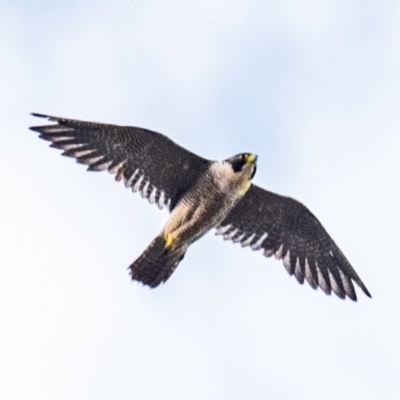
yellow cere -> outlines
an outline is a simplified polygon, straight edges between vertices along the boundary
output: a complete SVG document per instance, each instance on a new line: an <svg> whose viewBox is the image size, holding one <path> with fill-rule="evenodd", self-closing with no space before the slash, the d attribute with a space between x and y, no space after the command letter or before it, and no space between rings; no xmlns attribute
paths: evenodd
<svg viewBox="0 0 400 400"><path fill-rule="evenodd" d="M173 236L170 234L168 234L166 238L165 248L169 248L172 244L174 240Z"/></svg>
<svg viewBox="0 0 400 400"><path fill-rule="evenodd" d="M255 155L250 153L246 153L245 158L247 163L251 163L255 161L256 160L256 156Z"/></svg>

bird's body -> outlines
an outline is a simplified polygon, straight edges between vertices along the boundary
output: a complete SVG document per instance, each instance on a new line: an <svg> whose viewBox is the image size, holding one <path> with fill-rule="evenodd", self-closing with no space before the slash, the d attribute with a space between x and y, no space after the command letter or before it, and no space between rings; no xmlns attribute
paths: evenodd
<svg viewBox="0 0 400 400"><path fill-rule="evenodd" d="M256 171L257 156L249 153L243 153L222 161L210 161L202 158L177 145L165 136L145 129L93 123L34 114L58 123L30 128L39 132L41 138L52 142L51 146L64 150L64 155L76 158L78 162L87 164L89 170L107 170L115 175L116 181L123 180L134 192L138 191L152 203L156 203L161 208L166 204L172 212L163 229L144 252L129 268L133 279L154 288L168 279L184 256L189 246L214 227L226 238L255 250L264 249L264 255L283 259L286 270L302 284L306 279L313 288L319 287L328 295L332 291L342 298L348 297L356 301L356 295L352 280L369 296L369 292L345 257L313 214L304 206L295 200L272 193L250 183Z"/></svg>
<svg viewBox="0 0 400 400"><path fill-rule="evenodd" d="M251 170L246 174L236 177L229 163L225 161L216 161L211 163L209 168L199 179L198 183L185 193L172 211L169 218L160 234L143 254L131 267L132 277L152 287L157 286L161 281L165 281L172 273L178 264L182 260L187 249L191 244L220 223L228 214L240 199L244 196L250 185Z"/></svg>
<svg viewBox="0 0 400 400"><path fill-rule="evenodd" d="M162 232L163 235L170 235L177 239L192 242L201 236L223 218L223 210L230 206L230 200L223 191L218 191L211 173L207 172L200 178L201 182L186 193L173 209L169 218ZM205 198L204 192L211 194Z"/></svg>
<svg viewBox="0 0 400 400"><path fill-rule="evenodd" d="M244 177L245 181L240 180L239 182L232 181L233 172L229 171L230 166L222 162L214 162L209 169L200 179L199 183L187 192L172 211L170 216L162 232L164 236L170 235L175 239L191 243L205 234L205 233L218 224L226 217L229 212L245 193L250 185L250 181L249 177Z"/></svg>

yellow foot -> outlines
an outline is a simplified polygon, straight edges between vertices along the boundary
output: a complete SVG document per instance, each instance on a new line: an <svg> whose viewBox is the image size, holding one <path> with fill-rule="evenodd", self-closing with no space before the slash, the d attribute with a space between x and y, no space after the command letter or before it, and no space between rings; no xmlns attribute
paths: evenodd
<svg viewBox="0 0 400 400"><path fill-rule="evenodd" d="M173 236L170 234L168 234L165 240L166 240L165 247L165 248L169 248L172 244L174 240Z"/></svg>

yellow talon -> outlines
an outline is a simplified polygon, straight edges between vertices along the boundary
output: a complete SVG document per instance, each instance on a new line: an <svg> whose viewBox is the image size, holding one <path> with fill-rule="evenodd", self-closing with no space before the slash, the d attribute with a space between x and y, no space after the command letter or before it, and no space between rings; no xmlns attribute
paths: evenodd
<svg viewBox="0 0 400 400"><path fill-rule="evenodd" d="M170 234L168 234L166 238L165 248L169 248L172 244L174 240L173 236Z"/></svg>

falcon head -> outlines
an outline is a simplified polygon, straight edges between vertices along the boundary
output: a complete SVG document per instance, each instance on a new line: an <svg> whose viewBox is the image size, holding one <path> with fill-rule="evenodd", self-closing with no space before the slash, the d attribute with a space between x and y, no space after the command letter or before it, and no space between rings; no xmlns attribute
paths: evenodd
<svg viewBox="0 0 400 400"><path fill-rule="evenodd" d="M250 153L241 153L230 158L224 161L230 164L234 173L238 173L243 176L250 180L252 180L256 172L257 164L256 166L257 160L257 155Z"/></svg>

